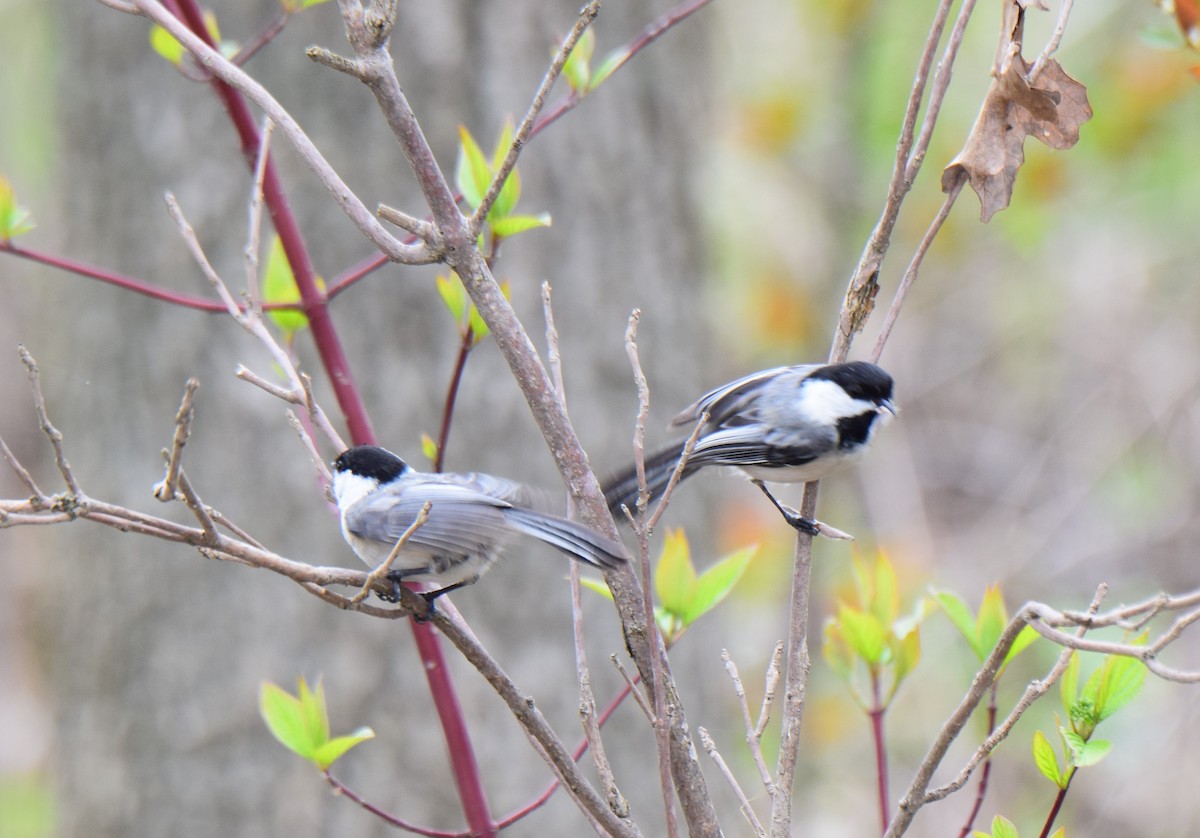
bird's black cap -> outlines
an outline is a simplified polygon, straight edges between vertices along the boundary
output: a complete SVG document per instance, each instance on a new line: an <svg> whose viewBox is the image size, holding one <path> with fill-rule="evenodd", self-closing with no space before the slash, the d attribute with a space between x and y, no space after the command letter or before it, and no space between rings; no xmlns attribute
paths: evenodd
<svg viewBox="0 0 1200 838"><path fill-rule="evenodd" d="M398 477L409 468L402 459L386 449L377 446L363 445L348 449L338 456L333 464L335 470L339 472L347 471L360 476L376 480L380 483L388 483Z"/></svg>
<svg viewBox="0 0 1200 838"><path fill-rule="evenodd" d="M853 398L880 403L891 400L893 396L893 378L879 366L866 362L856 361L824 366L812 373L808 378L828 380L840 386Z"/></svg>

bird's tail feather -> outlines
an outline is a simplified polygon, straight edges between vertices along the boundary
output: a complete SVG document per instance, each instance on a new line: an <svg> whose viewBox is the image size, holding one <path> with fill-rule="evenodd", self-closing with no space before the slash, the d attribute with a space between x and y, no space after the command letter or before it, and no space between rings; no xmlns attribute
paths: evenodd
<svg viewBox="0 0 1200 838"><path fill-rule="evenodd" d="M583 525L564 519L527 509L515 507L508 510L508 520L515 528L556 548L575 559L602 569L614 568L628 561L628 554L623 545L598 533Z"/></svg>
<svg viewBox="0 0 1200 838"><path fill-rule="evenodd" d="M661 496L672 476L685 447L685 443L681 441L669 445L646 456L644 461L647 486L649 490L649 499L651 504ZM602 489L611 513L620 520L624 518L621 508L625 506L634 512L640 488L635 464L616 474L603 484ZM681 475L681 480L693 473L700 465L689 459Z"/></svg>

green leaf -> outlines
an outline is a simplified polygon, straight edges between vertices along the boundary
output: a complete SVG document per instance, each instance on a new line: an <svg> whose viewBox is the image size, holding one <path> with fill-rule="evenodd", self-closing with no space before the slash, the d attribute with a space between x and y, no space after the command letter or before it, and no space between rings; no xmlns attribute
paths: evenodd
<svg viewBox="0 0 1200 838"><path fill-rule="evenodd" d="M757 545L752 545L724 557L701 574L696 581L693 596L686 611L682 616L683 622L688 625L704 614L711 610L726 597L741 578L757 550Z"/></svg>
<svg viewBox="0 0 1200 838"><path fill-rule="evenodd" d="M468 317L468 324L473 337L472 341L472 345L476 345L490 334L490 329L479 313L476 307L472 305L469 310Z"/></svg>
<svg viewBox="0 0 1200 838"><path fill-rule="evenodd" d="M260 692L260 712L271 733L285 746L303 758L311 760L319 744L318 733L311 728L308 714L302 706L299 698L291 695L273 683L263 682Z"/></svg>
<svg viewBox="0 0 1200 838"><path fill-rule="evenodd" d="M1035 641L1040 636L1037 631L1030 626L1026 625L1018 634L1009 650L1005 658L1005 665Z"/></svg>
<svg viewBox="0 0 1200 838"><path fill-rule="evenodd" d="M298 678L298 695L301 709L304 714L304 722L315 734L315 741L319 744L328 740L330 732L324 688L322 681L318 680L315 692L310 689L304 678Z"/></svg>
<svg viewBox="0 0 1200 838"><path fill-rule="evenodd" d="M986 659L987 650L981 648L976 633L976 622L971 613L969 606L957 595L948 591L933 591L933 597L946 615L967 641L973 651L980 660Z"/></svg>
<svg viewBox="0 0 1200 838"><path fill-rule="evenodd" d="M1064 782L1053 746L1040 730L1035 733L1033 743L1033 755L1036 765L1043 775L1061 789Z"/></svg>
<svg viewBox="0 0 1200 838"><path fill-rule="evenodd" d="M891 642L893 657L893 683L890 693L894 694L899 685L915 667L919 661L921 649L919 631L914 629L900 637L894 638Z"/></svg>
<svg viewBox="0 0 1200 838"><path fill-rule="evenodd" d="M822 649L825 660L837 675L849 682L853 673L855 658L852 650L846 641L840 625L835 618L831 617L826 620L823 631L823 644Z"/></svg>
<svg viewBox="0 0 1200 838"><path fill-rule="evenodd" d="M1106 657L1100 669L1089 680L1084 694L1094 699L1097 724L1109 717L1129 703L1141 691L1148 671L1139 659L1126 656L1111 655ZM1094 679L1098 681L1095 690L1089 691Z"/></svg>
<svg viewBox="0 0 1200 838"><path fill-rule="evenodd" d="M614 72L630 58L631 54L628 48L621 48L610 53L592 73L592 77L588 92L596 89Z"/></svg>
<svg viewBox="0 0 1200 838"><path fill-rule="evenodd" d="M153 50L168 62L175 66L181 66L186 50L183 45L163 27L153 24L149 32L149 42Z"/></svg>
<svg viewBox="0 0 1200 838"><path fill-rule="evenodd" d="M261 290L263 302L272 304L295 303L302 299L279 237L274 235L265 266ZM284 333L289 340L297 331L308 326L308 318L301 310L268 310L267 315Z"/></svg>
<svg viewBox="0 0 1200 838"><path fill-rule="evenodd" d="M1065 827L1059 827L1049 838L1065 838L1066 834L1065 831Z"/></svg>
<svg viewBox="0 0 1200 838"><path fill-rule="evenodd" d="M316 749L313 760L322 771L326 770L339 758L352 748L364 741L372 738L376 735L373 730L368 727L363 727L346 736L336 737L325 742Z"/></svg>
<svg viewBox="0 0 1200 838"><path fill-rule="evenodd" d="M837 619L846 640L855 653L869 665L876 665L880 663L885 649L885 629L873 614L850 607L844 603L840 603Z"/></svg>
<svg viewBox="0 0 1200 838"><path fill-rule="evenodd" d="M547 213L541 213L537 215L510 215L490 222L493 234L498 239L508 238L532 229L550 227L552 223L551 215Z"/></svg>
<svg viewBox="0 0 1200 838"><path fill-rule="evenodd" d="M0 174L0 240L8 241L35 228L29 211L19 204L9 181L4 175Z"/></svg>
<svg viewBox="0 0 1200 838"><path fill-rule="evenodd" d="M421 437L421 446L423 455L432 463L437 463L438 447L437 442L431 436L423 433Z"/></svg>
<svg viewBox="0 0 1200 838"><path fill-rule="evenodd" d="M697 579L686 536L681 529L668 530L664 542L664 546L655 570L654 584L662 607L666 612L682 619L686 615L695 596Z"/></svg>
<svg viewBox="0 0 1200 838"><path fill-rule="evenodd" d="M519 199L521 190L519 174L515 166L506 179L497 196L488 215L488 220L493 223L506 217L511 213ZM513 127L511 119L505 121L500 133L489 170L492 177L498 171L506 156L512 143L513 133Z"/></svg>
<svg viewBox="0 0 1200 838"><path fill-rule="evenodd" d="M437 275L436 280L437 289L447 309L461 329L464 320L464 316L468 302L467 294L457 274L452 272L449 276Z"/></svg>
<svg viewBox="0 0 1200 838"><path fill-rule="evenodd" d="M1078 652L1073 652L1071 655L1061 680L1060 691L1063 706L1066 713L1070 716L1078 700L1079 695L1078 686L1080 663Z"/></svg>
<svg viewBox="0 0 1200 838"><path fill-rule="evenodd" d="M577 93L582 94L587 92L590 80L590 61L594 51L595 41L594 30L589 28L584 33L575 46L564 65L562 73L571 89Z"/></svg>
<svg viewBox="0 0 1200 838"><path fill-rule="evenodd" d="M884 552L878 551L876 558L872 582L872 589L871 610L879 620L882 625L889 626L897 619L899 612L899 598L897 582L894 567Z"/></svg>
<svg viewBox="0 0 1200 838"><path fill-rule="evenodd" d="M460 150L456 171L456 183L465 200L472 210L477 209L486 193L492 177L492 172L487 160L479 146L465 126L459 126Z"/></svg>
<svg viewBox="0 0 1200 838"><path fill-rule="evenodd" d="M985 656L995 647L1008 622L1007 613L999 587L995 585L991 585L986 588L976 620L976 636Z"/></svg>
<svg viewBox="0 0 1200 838"><path fill-rule="evenodd" d="M992 838L1019 838L1019 834L1017 828L1012 822L1000 815L996 815L992 822Z"/></svg>
<svg viewBox="0 0 1200 838"><path fill-rule="evenodd" d="M1112 741L1100 739L1091 739L1081 748L1075 756L1075 764L1080 767L1085 767L1094 765L1104 758L1110 751L1112 747Z"/></svg>
<svg viewBox="0 0 1200 838"><path fill-rule="evenodd" d="M1087 742L1083 736L1072 730L1064 726L1060 725L1060 734L1068 750L1068 764L1078 766L1078 755L1086 748Z"/></svg>
<svg viewBox="0 0 1200 838"><path fill-rule="evenodd" d="M580 581L581 586L603 596L611 601L613 600L613 595L607 584L604 580L585 576L581 576Z"/></svg>

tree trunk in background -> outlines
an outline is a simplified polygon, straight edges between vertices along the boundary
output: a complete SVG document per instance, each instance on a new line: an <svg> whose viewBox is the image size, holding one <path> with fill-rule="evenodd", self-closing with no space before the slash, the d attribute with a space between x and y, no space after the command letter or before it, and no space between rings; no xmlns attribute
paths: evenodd
<svg viewBox="0 0 1200 838"><path fill-rule="evenodd" d="M28 612L36 617L55 723L55 773L63 836L391 835L357 807L330 795L317 774L270 739L256 712L259 683L266 678L291 689L297 676L325 679L335 733L370 724L379 736L338 765L340 776L378 804L439 829L463 826L442 739L405 623L376 621L330 608L280 578L210 561L183 547L76 523L22 539L45 578ZM541 345L540 282L552 281L572 415L600 473L627 461L635 398L621 337L631 308L643 307L643 358L664 415L710 382L702 369L709 350L699 318L703 254L689 179L705 129L705 23L697 18L660 40L566 119L529 145L522 160L523 210L552 212L555 225L507 243L497 273L512 281L514 305ZM14 333L40 360L49 403L85 492L154 513L172 515L151 498L184 382L194 374L202 383L185 468L204 498L282 554L316 563L354 563L277 401L232 378L238 362L269 376L265 354L227 318L173 308L87 281L25 266L33 313ZM147 48L146 23L88 3L63 3L58 11L61 40L61 216L38 218L68 255L201 295L209 292L162 209L162 192L173 191L221 273L240 288L249 177L224 114L205 86L182 79ZM505 115L520 118L577 5L524 0L499 4L432 2L405 3L392 41L403 84L444 168L453 171L459 122L490 149ZM381 441L419 463L421 433L435 435L457 339L433 289L433 272L388 267L337 300L333 312ZM370 207L381 200L422 215L408 170L365 87L304 59L309 43L346 51L332 3L302 15L248 67L294 114ZM564 563L545 551L517 549L484 583L453 597L486 644L572 744L578 730ZM553 486L552 463L497 352L485 342L471 358L449 447L448 469L478 468ZM492 805L501 814L536 794L551 775L475 672L451 660ZM370 250L277 135L274 147L318 268L328 278ZM660 811L651 736L631 707L612 739L623 789L651 834ZM597 694L603 700L618 688L605 658L622 647L612 608L596 597L587 604ZM597 23L598 57L629 38L655 14L642 4L609 2ZM511 834L583 834L587 826L562 794ZM242 37L270 15L274 3L215 5L224 38ZM335 407L305 334L296 344L327 408ZM43 450L36 468L44 486L53 485L51 459ZM21 384L16 362L5 360L5 380Z"/></svg>

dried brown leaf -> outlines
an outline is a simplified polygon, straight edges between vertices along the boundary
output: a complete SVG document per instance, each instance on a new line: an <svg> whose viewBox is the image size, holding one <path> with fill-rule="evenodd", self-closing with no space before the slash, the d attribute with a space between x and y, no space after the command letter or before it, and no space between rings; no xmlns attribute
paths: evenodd
<svg viewBox="0 0 1200 838"><path fill-rule="evenodd" d="M1080 125L1092 116L1084 85L1070 77L1055 60L1048 60L1033 87L1027 81L1028 66L1019 54L1014 54L1002 73L993 81L976 122L962 150L943 172L942 190L948 193L963 179L967 180L981 200L981 220L987 222L993 214L1009 205L1017 173L1024 161L1023 145L1026 137L1033 137L1058 150L1070 148L1078 141Z"/></svg>

